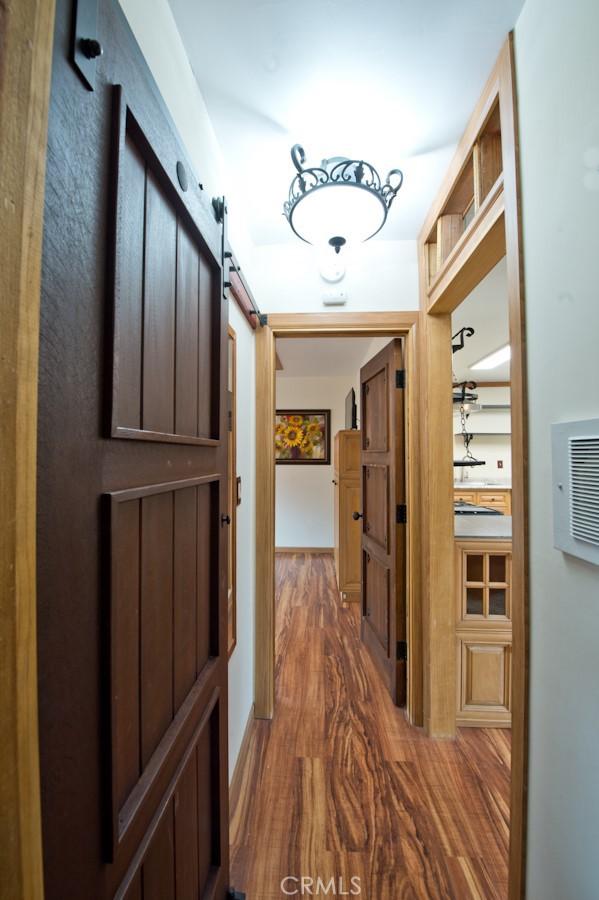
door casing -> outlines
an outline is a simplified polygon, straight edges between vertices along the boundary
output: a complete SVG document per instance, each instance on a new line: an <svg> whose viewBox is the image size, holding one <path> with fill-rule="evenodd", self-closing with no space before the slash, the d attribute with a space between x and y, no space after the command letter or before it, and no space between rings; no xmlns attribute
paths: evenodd
<svg viewBox="0 0 599 900"><path fill-rule="evenodd" d="M269 314L267 323L256 331L256 528L261 540L257 543L256 574L255 716L259 718L273 718L274 707L275 621L275 481L274 432L276 363L275 338L358 337L405 337L406 399L406 474L408 517L407 528L407 582L408 666L407 717L413 725L423 725L422 595L420 534L421 530L421 512L420 423L418 347L420 313L411 311L401 312L328 313L316 314Z"/></svg>
<svg viewBox="0 0 599 900"><path fill-rule="evenodd" d="M22 0L3 6L0 22L0 42L3 60L0 81L0 203L2 300L0 304L0 381L2 388L2 414L0 422L0 617L2 652L0 656L0 702L3 724L0 740L0 879L4 895L19 900L42 900L43 891L38 732L36 610L36 491L37 389L41 264L47 132L54 26L54 0Z"/></svg>

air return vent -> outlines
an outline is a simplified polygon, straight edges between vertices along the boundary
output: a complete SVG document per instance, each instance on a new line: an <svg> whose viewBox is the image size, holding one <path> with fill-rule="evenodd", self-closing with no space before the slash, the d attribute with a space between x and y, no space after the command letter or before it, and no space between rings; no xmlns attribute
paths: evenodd
<svg viewBox="0 0 599 900"><path fill-rule="evenodd" d="M554 539L555 547L599 566L599 420L586 420L578 422L563 423L552 426L553 464Z"/></svg>
<svg viewBox="0 0 599 900"><path fill-rule="evenodd" d="M599 436L595 437L573 437L569 441L571 486L570 497L570 528L572 536L576 539L585 541L599 547Z"/></svg>

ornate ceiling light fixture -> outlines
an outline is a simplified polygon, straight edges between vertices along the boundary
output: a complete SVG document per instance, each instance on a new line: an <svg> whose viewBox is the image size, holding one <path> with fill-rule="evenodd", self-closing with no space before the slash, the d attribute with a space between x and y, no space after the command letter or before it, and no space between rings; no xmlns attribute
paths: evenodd
<svg viewBox="0 0 599 900"><path fill-rule="evenodd" d="M305 242L313 244L330 244L337 254L347 242L364 242L379 232L385 223L389 209L403 182L403 173L398 169L391 170L383 184L376 168L364 161L337 157L322 161L321 166L304 168L305 152L297 143L291 150L291 157L297 172L290 185L289 198L284 204L284 213L294 233Z"/></svg>

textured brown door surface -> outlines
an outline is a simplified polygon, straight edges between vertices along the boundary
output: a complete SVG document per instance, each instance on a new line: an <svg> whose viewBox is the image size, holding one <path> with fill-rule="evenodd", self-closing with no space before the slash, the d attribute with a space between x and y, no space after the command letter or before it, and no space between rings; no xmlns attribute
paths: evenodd
<svg viewBox="0 0 599 900"><path fill-rule="evenodd" d="M86 89L70 62L72 2L60 0L57 11L50 114L44 242L40 366L38 474L39 509L38 550L40 736L45 896L49 900L225 898L228 888L227 670L227 524L220 519L227 510L226 366L227 312L222 296L221 229L184 153L172 123L117 2L99 0L98 31L104 52L98 62L95 91Z"/></svg>
<svg viewBox="0 0 599 900"><path fill-rule="evenodd" d="M362 521L361 553L362 557L362 637L395 702L403 706L406 701L406 592L405 459L404 455L405 435L403 378L403 353L401 339L394 339L361 369L361 420L362 436L361 459Z"/></svg>

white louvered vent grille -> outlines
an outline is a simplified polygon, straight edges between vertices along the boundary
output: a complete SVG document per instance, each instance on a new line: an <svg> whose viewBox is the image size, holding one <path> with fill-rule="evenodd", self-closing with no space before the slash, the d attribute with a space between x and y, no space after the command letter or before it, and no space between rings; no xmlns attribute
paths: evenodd
<svg viewBox="0 0 599 900"><path fill-rule="evenodd" d="M569 437L569 457L571 482L570 491L570 529L572 537L599 547L599 436Z"/></svg>

